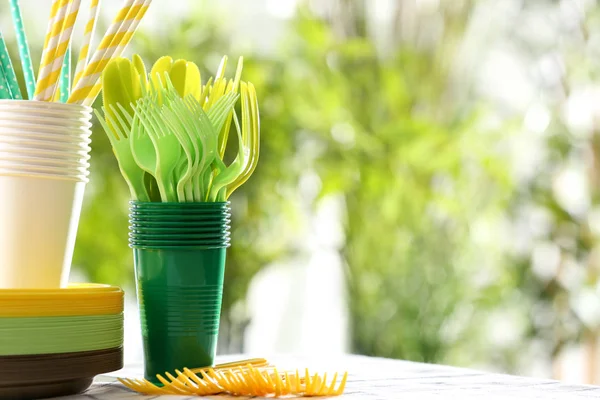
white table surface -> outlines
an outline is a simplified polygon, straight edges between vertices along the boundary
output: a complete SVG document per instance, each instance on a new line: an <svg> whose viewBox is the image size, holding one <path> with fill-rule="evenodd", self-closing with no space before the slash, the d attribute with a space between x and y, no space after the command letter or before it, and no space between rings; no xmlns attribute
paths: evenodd
<svg viewBox="0 0 600 400"><path fill-rule="evenodd" d="M600 386L566 384L557 381L536 379L498 374L493 374L460 368L350 355L334 359L311 359L291 356L267 357L269 361L279 367L292 369L308 367L312 372L343 371L348 370L349 376L344 395L336 397L340 399L424 400L431 399L466 400L527 399L600 399ZM182 396L142 396L128 389L116 381L115 377L142 377L142 365L134 365L112 374L98 377L92 387L83 394L58 398L64 400L121 400L154 399L158 400L179 399L193 399L198 397ZM252 356L238 356L234 357L219 358L216 362L223 362L235 359L252 358ZM229 396L208 396L209 399L233 398Z"/></svg>

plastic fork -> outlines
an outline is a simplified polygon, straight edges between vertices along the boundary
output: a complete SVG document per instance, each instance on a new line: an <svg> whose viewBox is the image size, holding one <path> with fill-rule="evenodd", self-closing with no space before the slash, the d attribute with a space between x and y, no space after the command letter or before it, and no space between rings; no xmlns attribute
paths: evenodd
<svg viewBox="0 0 600 400"><path fill-rule="evenodd" d="M157 379L162 383L162 387L156 386L144 379L118 379L126 386L143 394L152 395L168 394L183 395L195 395L204 396L224 393L245 396L277 397L293 395L298 396L340 396L343 392L347 381L348 373L344 373L338 385L338 372L328 382L327 373L321 375L316 372L313 376L306 368L303 375L297 370L293 372L279 372L276 368L268 366L264 367L249 364L233 368L208 368L192 370L183 367L183 372L175 370L177 377L166 371L166 378L161 375L157 375Z"/></svg>
<svg viewBox="0 0 600 400"><path fill-rule="evenodd" d="M237 115L233 117L238 137L238 154L230 166L223 170L214 178L209 197L210 201L225 201L227 197L227 186L240 181L240 177L249 177L248 171L250 170L253 156L253 139L258 135L257 110L253 114L253 96L246 83L241 82L241 97L242 127L240 131Z"/></svg>
<svg viewBox="0 0 600 400"><path fill-rule="evenodd" d="M104 113L108 118L108 122L103 118L97 110L94 110L97 117L100 123L103 127L112 147L121 172L130 190L132 198L141 201L151 201L144 182L144 172L137 164L132 154L129 143L130 139L127 135L127 131L126 126L118 114L114 115L119 119L119 124L111 118L104 107L102 107Z"/></svg>
<svg viewBox="0 0 600 400"><path fill-rule="evenodd" d="M245 108L249 114L250 126L248 126L246 131L251 129L251 133L245 137L245 144L250 150L250 157L244 167L242 172L233 183L227 186L225 200L239 187L248 180L254 171L258 163L260 147L260 121L257 96L256 91L252 83L247 83L242 82L241 87L242 97L245 93L250 106ZM249 121L244 116L244 108L242 108L242 115L243 121ZM242 107L244 107L244 100L242 100Z"/></svg>
<svg viewBox="0 0 600 400"><path fill-rule="evenodd" d="M191 183L193 175L200 160L199 146L193 135L194 127L188 112L181 98L176 98L171 101L168 108L163 108L162 113L163 118L172 131L178 139L186 156L178 166L175 171L175 179L177 182L177 194L179 202L189 201L193 201L193 187Z"/></svg>
<svg viewBox="0 0 600 400"><path fill-rule="evenodd" d="M161 194L161 198L163 202L177 202L177 195L173 177L175 168L182 154L182 147L179 140L170 129L166 129L166 125L160 121L162 121L159 108L148 98L141 98L135 107L136 113L142 123L144 130L150 138L154 146L155 150L156 162L154 174ZM146 155L141 155L143 159Z"/></svg>
<svg viewBox="0 0 600 400"><path fill-rule="evenodd" d="M204 187L204 183L209 182L211 177L213 164L216 164L217 171L223 171L226 167L219 156L218 141L218 133L223 127L229 114L232 110L239 96L237 93L230 92L217 100L214 104L206 113L208 120L207 122L203 117L204 112L203 108L197 100L193 98L186 98L186 103L189 108L196 116L196 132L203 143L203 157L195 176L195 182L194 186L198 188L200 193L195 193L196 197L195 201L206 201L208 196L208 187Z"/></svg>

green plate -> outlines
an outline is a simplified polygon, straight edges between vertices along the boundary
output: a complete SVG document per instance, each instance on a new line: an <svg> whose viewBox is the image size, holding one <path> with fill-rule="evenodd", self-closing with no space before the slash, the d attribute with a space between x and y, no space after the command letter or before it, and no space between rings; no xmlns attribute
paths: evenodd
<svg viewBox="0 0 600 400"><path fill-rule="evenodd" d="M99 350L120 347L123 343L123 313L106 315L53 317L22 317L0 318L0 356L39 354L64 353Z"/></svg>

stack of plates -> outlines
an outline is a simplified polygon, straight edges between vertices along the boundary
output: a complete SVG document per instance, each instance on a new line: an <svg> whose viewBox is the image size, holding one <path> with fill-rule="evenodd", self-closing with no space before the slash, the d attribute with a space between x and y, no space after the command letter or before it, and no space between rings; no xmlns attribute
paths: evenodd
<svg viewBox="0 0 600 400"><path fill-rule="evenodd" d="M96 375L121 369L123 361L123 291L119 288L106 285L86 284L70 286L64 289L0 289L0 399L27 399L60 396L78 393L88 388Z"/></svg>

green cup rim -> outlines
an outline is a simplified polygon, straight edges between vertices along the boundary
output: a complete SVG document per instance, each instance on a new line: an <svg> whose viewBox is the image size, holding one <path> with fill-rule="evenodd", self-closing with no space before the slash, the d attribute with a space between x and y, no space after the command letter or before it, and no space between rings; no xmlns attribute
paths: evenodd
<svg viewBox="0 0 600 400"><path fill-rule="evenodd" d="M129 247L133 249L140 250L148 249L149 250L183 250L187 251L198 250L206 250L225 249L230 247L231 245L229 242L224 245L212 245L214 244L206 245L184 245L180 246L176 245L161 245L135 244L130 242Z"/></svg>
<svg viewBox="0 0 600 400"><path fill-rule="evenodd" d="M135 212L136 211L128 213L130 218L154 218L158 217L175 218L184 218L201 219L199 220L207 219L211 220L218 219L230 219L232 215L229 212L216 214L217 213L189 213L185 214L179 213L157 213Z"/></svg>
<svg viewBox="0 0 600 400"><path fill-rule="evenodd" d="M140 208L144 209L153 208L176 209L206 209L225 208L231 205L231 201L221 202L149 202L129 201L130 208Z"/></svg>
<svg viewBox="0 0 600 400"><path fill-rule="evenodd" d="M184 241L178 240L158 240L144 239L140 240L129 238L129 244L139 244L141 243L151 245L163 244L172 245L179 243L183 245L188 246L193 244L204 245L216 245L224 243L230 243L231 239L230 238L210 240L203 240L201 239Z"/></svg>
<svg viewBox="0 0 600 400"><path fill-rule="evenodd" d="M208 239L214 238L218 240L226 238L230 238L231 234L228 232L200 233L196 234L185 233L179 234L154 234L138 233L130 232L128 236L130 239L141 240L185 240Z"/></svg>
<svg viewBox="0 0 600 400"><path fill-rule="evenodd" d="M230 229L231 225L228 221L222 222L212 223L199 223L199 221L139 221L129 219L129 227L142 228L146 227L151 228L160 227L177 228L181 227L188 228L221 227Z"/></svg>
<svg viewBox="0 0 600 400"><path fill-rule="evenodd" d="M164 210L160 209L130 209L128 213L135 215L147 215L145 214L154 215L158 214L171 215L219 215L217 216L226 215L231 215L231 210L227 209L219 210L188 210L168 209Z"/></svg>
<svg viewBox="0 0 600 400"><path fill-rule="evenodd" d="M186 234L192 233L213 233L225 231L230 232L229 226L210 227L194 227L190 228L182 227L163 227L139 227L129 225L129 232L135 233L139 232L140 233L173 233L182 232Z"/></svg>
<svg viewBox="0 0 600 400"><path fill-rule="evenodd" d="M230 219L220 219L208 220L204 219L196 220L188 218L178 218L157 217L153 218L130 218L131 223L141 224L152 223L164 223L179 222L190 223L190 225L196 224L202 226L230 225L231 221Z"/></svg>

